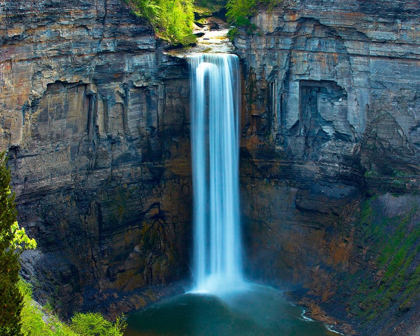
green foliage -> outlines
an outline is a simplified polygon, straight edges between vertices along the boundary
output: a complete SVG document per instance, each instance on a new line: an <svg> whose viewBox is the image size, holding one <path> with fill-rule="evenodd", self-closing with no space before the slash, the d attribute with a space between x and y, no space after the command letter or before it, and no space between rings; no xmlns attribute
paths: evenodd
<svg viewBox="0 0 420 336"><path fill-rule="evenodd" d="M239 35L239 31L237 27L232 27L234 28L229 29L227 36L228 37L230 41L232 41Z"/></svg>
<svg viewBox="0 0 420 336"><path fill-rule="evenodd" d="M253 33L257 27L251 22L250 18L257 13L257 7L264 7L269 9L267 10L271 10L280 3L280 0L228 0L226 7L227 11L227 17L229 22L236 27L241 27L246 28L246 32L249 34ZM229 33L229 38L233 39L238 33L237 29L233 28Z"/></svg>
<svg viewBox="0 0 420 336"><path fill-rule="evenodd" d="M24 304L21 315L22 319L22 324L21 335L28 336L92 336L122 336L126 327L126 323L123 317L117 318L116 322L112 323L106 320L98 313L79 313L74 316L69 326L60 321L57 317L53 315L51 311L45 307L43 308L33 301L31 288L29 284L20 279L18 286L20 292L23 297Z"/></svg>
<svg viewBox="0 0 420 336"><path fill-rule="evenodd" d="M36 241L27 236L24 228L20 228L16 220L17 214L14 201L16 196L11 192L10 187L11 176L9 170L6 165L7 161L6 152L0 153L0 334L5 336L10 335L22 335L21 326L21 313L23 306L23 297L19 288L19 277L20 263L19 258L22 251L26 249L32 249L36 247Z"/></svg>
<svg viewBox="0 0 420 336"><path fill-rule="evenodd" d="M194 7L194 12L195 12L200 16L210 16L214 13L218 12L224 8L225 8L227 0L195 0L194 3L195 9Z"/></svg>
<svg viewBox="0 0 420 336"><path fill-rule="evenodd" d="M361 240L360 244L364 246L370 246L369 258L375 261L375 271L370 270L360 270L352 281L357 288L350 304L350 311L366 321L374 320L393 303L400 302L399 312L404 312L410 309L413 298L417 297L420 291L420 267L413 262L420 251L420 227L412 222L419 210L417 204L413 204L411 211L405 215L398 215L391 217L386 217L374 203L374 198L365 203L362 209L360 225L362 229L360 233Z"/></svg>
<svg viewBox="0 0 420 336"><path fill-rule="evenodd" d="M106 320L98 313L88 313L84 314L78 313L73 318L70 326L72 330L81 335L86 336L122 336L126 327L126 322L122 317L117 319L115 323L112 323Z"/></svg>
<svg viewBox="0 0 420 336"><path fill-rule="evenodd" d="M71 330L68 326L64 324L56 317L50 314L47 316L42 312L41 307L34 302L32 298L32 291L30 285L21 279L19 282L19 289L23 297L24 306L21 313L22 323L22 334L25 336L37 336L41 335L46 336L79 336Z"/></svg>
<svg viewBox="0 0 420 336"><path fill-rule="evenodd" d="M238 27L247 25L250 23L249 18L255 14L256 12L257 0L229 0L226 5L227 13L226 15L228 19L228 21Z"/></svg>
<svg viewBox="0 0 420 336"><path fill-rule="evenodd" d="M6 165L7 160L5 151L0 154L0 335L6 336L11 335L22 335L20 314L23 306L23 298L18 289L19 273L20 268L19 255L13 247L15 239L14 232L12 228L16 224L17 213L14 202L15 196L11 191L9 186L11 179L10 172Z"/></svg>
<svg viewBox="0 0 420 336"><path fill-rule="evenodd" d="M229 0L226 6L227 10L227 17L229 21L237 26L241 26L248 23L251 16L255 14L256 10L257 0Z"/></svg>
<svg viewBox="0 0 420 336"><path fill-rule="evenodd" d="M37 244L35 239L31 239L27 236L24 228L20 228L17 221L15 221L12 226L11 229L13 236L13 238L11 244L11 248L16 251L20 252L24 250L33 249L37 248Z"/></svg>
<svg viewBox="0 0 420 336"><path fill-rule="evenodd" d="M162 38L167 40L173 45L187 45L195 42L196 38L193 34L194 12L193 0L126 0L128 4L132 7L134 13L139 16L146 18L151 23L158 35Z"/></svg>

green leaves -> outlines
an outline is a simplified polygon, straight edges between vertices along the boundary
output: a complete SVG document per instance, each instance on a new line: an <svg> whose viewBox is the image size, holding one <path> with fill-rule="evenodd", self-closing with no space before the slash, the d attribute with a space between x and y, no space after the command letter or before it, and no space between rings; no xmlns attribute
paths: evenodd
<svg viewBox="0 0 420 336"><path fill-rule="evenodd" d="M165 17L168 19L164 35L166 35L173 44L179 43L184 45L188 44L188 37L192 34L194 17L193 12L193 6L192 1L188 0L175 0L173 1L162 1L162 6L165 10Z"/></svg>
<svg viewBox="0 0 420 336"><path fill-rule="evenodd" d="M257 2L256 0L229 0L226 6L227 10L227 14L226 15L230 23L234 24L237 26L244 26L250 23L249 18L255 14Z"/></svg>
<svg viewBox="0 0 420 336"><path fill-rule="evenodd" d="M149 20L149 21L153 26L157 25L158 22L161 16L161 9L154 0L131 0L130 2L134 5L136 9L134 11L135 14L139 16L143 17Z"/></svg>
<svg viewBox="0 0 420 336"><path fill-rule="evenodd" d="M12 225L11 229L13 236L13 238L11 244L11 248L16 251L21 251L29 249L35 249L37 245L36 241L35 239L31 239L26 235L25 228L20 228L17 221L15 221Z"/></svg>
<svg viewBox="0 0 420 336"><path fill-rule="evenodd" d="M36 247L36 241L27 236L24 228L20 228L16 220L17 214L14 201L16 196L11 191L9 186L11 179L10 171L6 165L7 161L6 152L0 153L0 335L6 336L11 335L15 336L22 335L21 324L21 313L23 305L23 297L18 288L20 264L19 257L22 251L26 249L32 249Z"/></svg>
<svg viewBox="0 0 420 336"><path fill-rule="evenodd" d="M19 255L13 247L13 242L15 237L12 228L16 221L17 213L14 202L15 196L11 191L9 186L11 179L10 172L6 165L7 161L6 152L0 153L0 335L7 336L17 336L21 335L21 312L23 304L22 297L17 286L19 279L19 272L20 268Z"/></svg>
<svg viewBox="0 0 420 336"><path fill-rule="evenodd" d="M36 336L40 335L45 336L79 336L70 330L66 325L62 323L54 316L52 314L44 315L40 305L33 301L31 285L20 278L18 286L23 298L24 304L21 315L22 321L22 332L24 336Z"/></svg>
<svg viewBox="0 0 420 336"><path fill-rule="evenodd" d="M196 38L193 34L194 12L193 0L126 0L132 7L135 14L139 16L144 17L152 24L158 36L168 41L173 45L187 45L194 42Z"/></svg>
<svg viewBox="0 0 420 336"><path fill-rule="evenodd" d="M228 0L226 7L227 11L226 15L229 22L236 27L232 29L228 32L228 36L232 41L239 33L237 29L239 27L246 28L247 35L252 33L258 28L251 22L250 18L255 15L259 6L266 7L269 11L279 4L281 0Z"/></svg>
<svg viewBox="0 0 420 336"><path fill-rule="evenodd" d="M73 317L70 326L62 322L46 306L42 307L33 300L31 285L20 278L18 286L21 293L24 299L24 306L22 310L22 332L24 336L89 336L93 335L98 336L122 336L126 328L126 322L123 316L117 318L116 322L112 323L106 320L98 313L78 313Z"/></svg>
<svg viewBox="0 0 420 336"><path fill-rule="evenodd" d="M77 313L72 319L70 326L71 329L78 334L85 336L122 336L126 327L126 323L123 317L117 318L116 322L112 323L106 320L98 313Z"/></svg>

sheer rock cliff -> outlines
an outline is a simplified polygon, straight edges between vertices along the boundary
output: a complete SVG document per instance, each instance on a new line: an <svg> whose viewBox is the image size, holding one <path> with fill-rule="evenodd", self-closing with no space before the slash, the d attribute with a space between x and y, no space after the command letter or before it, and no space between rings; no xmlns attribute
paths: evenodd
<svg viewBox="0 0 420 336"><path fill-rule="evenodd" d="M189 139L189 107L188 68L185 61L167 56L163 53L151 27L143 20L134 16L121 0L5 0L0 5L0 107L0 149L9 149L13 180L13 189L17 195L19 220L38 241L38 250L24 254L23 274L34 283L38 299L50 301L65 316L76 310L106 307L105 313L113 315L143 306L164 290L156 287L187 277L191 213L191 179Z"/></svg>
<svg viewBox="0 0 420 336"><path fill-rule="evenodd" d="M418 0L396 1L366 1L356 0L334 1L302 0L283 2L272 10L260 9L252 21L257 27L253 32L241 31L234 43L243 62L244 78L241 178L243 213L249 264L248 271L253 278L296 289L302 287L308 297L334 316L353 322L355 328L366 335L396 335L409 334L408 321L418 314L418 293L405 289L418 283L410 279L417 277L416 269L419 264L416 247L420 244L416 230L419 222L420 154L420 5ZM400 252L403 259L396 266L394 256ZM402 305L405 300L411 302L407 310ZM393 238L403 231L399 240ZM386 254L392 248L395 254Z"/></svg>

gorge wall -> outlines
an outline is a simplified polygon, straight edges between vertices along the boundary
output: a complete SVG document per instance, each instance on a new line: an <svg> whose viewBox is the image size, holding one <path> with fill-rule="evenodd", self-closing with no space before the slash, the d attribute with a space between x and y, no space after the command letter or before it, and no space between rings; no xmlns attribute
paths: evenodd
<svg viewBox="0 0 420 336"><path fill-rule="evenodd" d="M414 335L419 304L418 280L419 268L420 175L420 40L420 1L365 1L357 0L335 1L302 0L286 1L272 10L260 10L252 20L257 29L249 35L243 30L234 42L244 65L244 110L242 118L242 144L241 177L243 213L249 264L248 272L252 278L306 292L304 302L313 307L314 302L334 316L348 321L362 335Z"/></svg>
<svg viewBox="0 0 420 336"><path fill-rule="evenodd" d="M163 290L149 286L168 285L173 281L185 278L188 270L191 211L191 179L189 135L189 102L188 69L186 62L164 55L150 26L132 14L121 0L5 0L0 5L0 150L9 149L13 180L12 188L16 192L20 222L38 242L37 250L23 255L23 273L35 286L38 299L45 303L47 299L65 316L79 309L90 310L105 306L108 316L144 306Z"/></svg>

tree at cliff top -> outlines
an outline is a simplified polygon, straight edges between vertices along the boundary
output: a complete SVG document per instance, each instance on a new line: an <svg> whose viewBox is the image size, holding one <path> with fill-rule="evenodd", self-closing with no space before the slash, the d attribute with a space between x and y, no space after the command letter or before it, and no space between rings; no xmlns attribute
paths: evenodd
<svg viewBox="0 0 420 336"><path fill-rule="evenodd" d="M20 264L19 260L20 254L24 248L36 248L36 241L28 238L24 229L20 229L16 221L17 213L14 202L16 196L11 191L9 186L11 179L10 170L6 167L7 160L5 151L0 154L0 335L7 336L12 336L21 335L21 312L23 305L23 297L18 288Z"/></svg>
<svg viewBox="0 0 420 336"><path fill-rule="evenodd" d="M194 13L194 7L193 0L126 0L136 15L146 18L153 26L158 36L168 41L173 45L187 45L196 41L195 35L193 35Z"/></svg>

